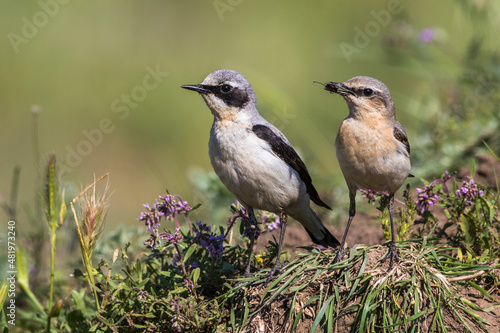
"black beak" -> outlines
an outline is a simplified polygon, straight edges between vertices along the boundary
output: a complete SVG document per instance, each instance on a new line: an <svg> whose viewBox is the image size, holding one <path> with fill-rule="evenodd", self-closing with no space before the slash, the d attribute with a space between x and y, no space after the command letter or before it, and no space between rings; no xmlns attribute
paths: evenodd
<svg viewBox="0 0 500 333"><path fill-rule="evenodd" d="M344 96L345 95L352 94L350 95L355 95L355 93L348 89L343 83L333 82L328 82L324 84L325 90L326 90L332 93L336 93Z"/></svg>
<svg viewBox="0 0 500 333"><path fill-rule="evenodd" d="M184 85L180 87L182 88L198 92L198 93L203 94L211 93L211 91L204 88L203 85L199 84L195 84L197 85Z"/></svg>

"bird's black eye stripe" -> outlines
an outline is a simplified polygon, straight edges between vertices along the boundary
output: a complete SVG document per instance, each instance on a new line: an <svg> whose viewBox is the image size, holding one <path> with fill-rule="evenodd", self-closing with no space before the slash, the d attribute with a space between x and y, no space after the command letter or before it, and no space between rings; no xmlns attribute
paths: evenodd
<svg viewBox="0 0 500 333"><path fill-rule="evenodd" d="M202 88L208 90L217 95L221 93L227 93L234 89L233 88L230 84L220 84L215 86L211 85L202 85Z"/></svg>

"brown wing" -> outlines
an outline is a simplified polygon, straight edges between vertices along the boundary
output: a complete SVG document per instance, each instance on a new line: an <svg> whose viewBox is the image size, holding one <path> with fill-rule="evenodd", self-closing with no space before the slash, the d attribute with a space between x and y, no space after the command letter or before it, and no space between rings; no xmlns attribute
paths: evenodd
<svg viewBox="0 0 500 333"><path fill-rule="evenodd" d="M404 130L398 122L398 124L399 126L394 127L393 132L394 137L399 141L403 143L406 147L408 154L410 154L410 145L406 134Z"/></svg>
<svg viewBox="0 0 500 333"><path fill-rule="evenodd" d="M397 125L393 130L393 134L396 139L404 144L408 153L409 155L410 153L410 145L406 134L404 130L400 124L398 122ZM409 173L408 177L414 177L414 175L410 174Z"/></svg>

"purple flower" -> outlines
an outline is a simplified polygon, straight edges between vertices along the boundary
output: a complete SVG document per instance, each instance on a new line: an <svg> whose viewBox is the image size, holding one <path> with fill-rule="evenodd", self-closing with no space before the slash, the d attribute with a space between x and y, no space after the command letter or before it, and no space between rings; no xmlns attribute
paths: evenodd
<svg viewBox="0 0 500 333"><path fill-rule="evenodd" d="M193 288L194 290L198 284L196 283L193 284L190 280L186 279L184 279L184 283L189 292L191 293L193 292Z"/></svg>
<svg viewBox="0 0 500 333"><path fill-rule="evenodd" d="M166 232L159 234L160 239L165 240L166 240L165 245L173 244L177 244L183 237L181 233L179 228L176 228L176 232L173 234L168 233Z"/></svg>
<svg viewBox="0 0 500 333"><path fill-rule="evenodd" d="M140 217L139 219L140 221L144 221L146 226L149 231L153 232L159 228L160 226L160 217L155 207L150 207L148 203L143 205L147 210L148 211L140 213Z"/></svg>
<svg viewBox="0 0 500 333"><path fill-rule="evenodd" d="M261 231L259 227L254 226L250 219L245 219L247 220L242 219L242 223L244 227L244 230L242 236L247 238L251 238L253 234L254 240L258 239L261 235Z"/></svg>
<svg viewBox="0 0 500 333"><path fill-rule="evenodd" d="M443 183L444 183L450 179L451 179L451 176L449 172L447 171L445 171L445 173L442 178Z"/></svg>
<svg viewBox="0 0 500 333"><path fill-rule="evenodd" d="M181 214L185 214L194 209L185 201L183 201L181 197L177 195L166 194L166 195L157 197L160 201L156 200L155 206L159 214L163 216L168 220L172 220L176 215Z"/></svg>
<svg viewBox="0 0 500 333"><path fill-rule="evenodd" d="M137 296L137 299L141 300L145 300L149 297L150 297L149 293L147 291L143 290L139 292Z"/></svg>
<svg viewBox="0 0 500 333"><path fill-rule="evenodd" d="M178 296L171 301L172 307L175 313L172 319L171 318L172 328L175 328L178 332L182 332L182 324L184 324L184 320L180 317L180 310L181 306L179 303L180 299Z"/></svg>
<svg viewBox="0 0 500 333"><path fill-rule="evenodd" d="M279 217L275 214L271 213L264 213L263 211L262 216L262 224L264 229L266 228L269 230L273 230L278 229L280 225L280 221ZM266 227L266 223L268 223L267 225Z"/></svg>
<svg viewBox="0 0 500 333"><path fill-rule="evenodd" d="M439 198L439 197L434 191L434 186L432 183L431 185L427 185L422 188L416 188L417 194L417 199L416 204L417 212L421 215L423 215L425 211L428 211L430 207L435 205L435 204Z"/></svg>
<svg viewBox="0 0 500 333"><path fill-rule="evenodd" d="M238 218L241 219L241 223L243 224L244 230L242 236L250 238L253 234L255 240L261 235L261 230L255 227L250 219L248 214L245 208L237 201L231 205L231 209L233 212L233 216L229 217L227 223L231 226Z"/></svg>
<svg viewBox="0 0 500 333"><path fill-rule="evenodd" d="M279 228L280 226L280 221L279 217L276 217L275 220L267 225L268 230L274 230Z"/></svg>
<svg viewBox="0 0 500 333"><path fill-rule="evenodd" d="M173 220L177 214L186 214L193 209L187 202L182 200L181 196L166 194L168 195L160 196L155 200L155 204L151 208L149 204L144 204L144 208L148 209L140 214L139 220L144 222L147 228L151 233L150 237L143 244L147 246L151 246L154 250L159 239L167 239L167 243L177 243L178 239L172 240L173 234L163 233L159 236L158 231L160 227L161 218L163 217L167 220ZM178 230L175 235L179 236Z"/></svg>
<svg viewBox="0 0 500 333"><path fill-rule="evenodd" d="M436 34L436 33L435 29L429 28L424 28L426 29L422 29L419 34L419 39L422 43L427 44L435 40Z"/></svg>
<svg viewBox="0 0 500 333"><path fill-rule="evenodd" d="M370 203L377 201L380 196L384 194L384 193L379 192L371 190L360 189L359 192L361 192L363 194L363 198L368 200L369 204Z"/></svg>
<svg viewBox="0 0 500 333"><path fill-rule="evenodd" d="M214 260L218 259L222 256L223 252L223 243L225 239L224 234L216 235L211 232L211 227L199 221L195 224L194 229L196 235L194 241L199 243L203 248L205 248Z"/></svg>
<svg viewBox="0 0 500 333"><path fill-rule="evenodd" d="M475 184L474 180L467 176L467 180L464 180L461 187L454 192L457 197L465 200L466 205L471 205L475 201L477 197L479 197L483 195L483 190L479 189L477 185Z"/></svg>

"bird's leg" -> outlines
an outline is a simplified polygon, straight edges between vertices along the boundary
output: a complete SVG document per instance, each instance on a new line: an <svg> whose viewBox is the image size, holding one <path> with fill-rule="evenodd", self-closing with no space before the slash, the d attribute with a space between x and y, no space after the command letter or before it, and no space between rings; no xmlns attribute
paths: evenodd
<svg viewBox="0 0 500 333"><path fill-rule="evenodd" d="M389 202L388 206L390 219L391 233L391 241L390 243L388 252L386 256L379 261L384 262L389 256L390 258L390 262L388 271L389 270L391 270L393 266L394 261L399 262L399 257L397 253L397 250L395 240L395 233L393 219L393 212L394 194L390 194L389 197Z"/></svg>
<svg viewBox="0 0 500 333"><path fill-rule="evenodd" d="M284 211L281 211L280 216L280 234L278 248L277 256L276 261L271 270L268 274L266 280L264 287L268 284L272 276L273 276L280 270L281 266L280 259L283 240L286 228L287 218L287 216Z"/></svg>
<svg viewBox="0 0 500 333"><path fill-rule="evenodd" d="M336 256L334 260L334 264L340 262L343 258L344 252L344 248L345 240L349 230L352 220L355 215L356 209L356 205L355 201L356 191L351 189L349 194L350 200L349 215L349 219L344 233L342 239L340 247Z"/></svg>
<svg viewBox="0 0 500 333"><path fill-rule="evenodd" d="M250 241L249 250L246 268L243 276L246 277L250 277L251 275L250 269L253 250L255 238L256 230L257 227L258 229L258 224L254 214L253 208L248 206L247 210L249 217L249 218L251 225Z"/></svg>

